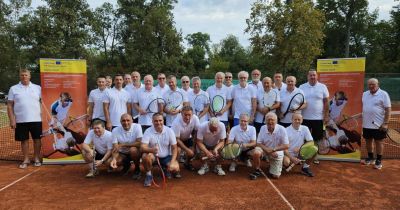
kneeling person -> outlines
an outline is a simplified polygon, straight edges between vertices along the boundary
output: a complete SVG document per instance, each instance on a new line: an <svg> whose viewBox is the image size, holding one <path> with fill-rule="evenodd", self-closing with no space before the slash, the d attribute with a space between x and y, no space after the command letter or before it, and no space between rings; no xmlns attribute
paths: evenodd
<svg viewBox="0 0 400 210"><path fill-rule="evenodd" d="M152 126L146 130L143 136L141 147L143 164L146 172L146 177L144 182L144 186L148 187L152 184L153 177L151 172L153 165L158 157L161 165L166 175L169 179L171 176L170 171L174 173L174 178L180 178L179 169L179 164L177 161L177 144L176 140L175 135L172 129L164 125L163 115L161 113L157 113L152 116L152 120L153 126Z"/></svg>
<svg viewBox="0 0 400 210"><path fill-rule="evenodd" d="M95 159L96 160L95 164L96 168L104 164L109 165L111 160L110 159L112 152L113 145L112 144L112 132L105 130L105 126L103 122L99 120L93 121L93 129L89 131L86 137L82 146L82 154L85 161L89 165L90 171L86 176L87 178L93 177L97 172L93 167L93 149L88 145L93 144L95 149L96 154Z"/></svg>

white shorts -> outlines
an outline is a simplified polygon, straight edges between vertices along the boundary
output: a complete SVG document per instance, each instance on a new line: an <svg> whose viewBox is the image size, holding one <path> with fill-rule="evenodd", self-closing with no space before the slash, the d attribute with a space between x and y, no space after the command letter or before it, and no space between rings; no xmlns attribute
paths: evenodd
<svg viewBox="0 0 400 210"><path fill-rule="evenodd" d="M253 152L258 152L262 154L262 158L264 155L268 160L270 164L269 173L274 175L279 176L281 175L283 163L283 159L284 155L283 156L283 151L278 151L278 157L272 157L271 155L267 155L263 150L261 147L255 147L255 149L254 149L250 152L252 156L255 153Z"/></svg>

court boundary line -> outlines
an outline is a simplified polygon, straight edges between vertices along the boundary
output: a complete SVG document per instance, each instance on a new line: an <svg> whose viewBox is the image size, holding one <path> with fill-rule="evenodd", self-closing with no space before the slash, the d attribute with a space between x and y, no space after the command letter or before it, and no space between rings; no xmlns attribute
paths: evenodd
<svg viewBox="0 0 400 210"><path fill-rule="evenodd" d="M0 189L0 193L1 192L6 189L21 181L27 177L35 173L41 169L37 169L33 171L18 179L14 181Z"/></svg>
<svg viewBox="0 0 400 210"><path fill-rule="evenodd" d="M295 209L291 203L286 198L281 192L273 183L267 176L266 179L268 182L278 194L287 205L291 210L295 210Z"/></svg>

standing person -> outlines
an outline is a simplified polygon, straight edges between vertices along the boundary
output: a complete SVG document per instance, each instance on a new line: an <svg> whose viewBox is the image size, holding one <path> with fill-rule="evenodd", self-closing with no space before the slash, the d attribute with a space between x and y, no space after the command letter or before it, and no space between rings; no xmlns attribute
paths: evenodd
<svg viewBox="0 0 400 210"><path fill-rule="evenodd" d="M158 93L162 96L169 90L169 86L167 85L166 84L166 75L163 73L159 73L157 77L158 84L154 87L160 92Z"/></svg>
<svg viewBox="0 0 400 210"><path fill-rule="evenodd" d="M307 101L307 105L302 111L303 119L303 125L307 126L310 130L313 138L316 142L323 138L323 130L324 124L328 124L329 120L329 93L327 87L323 84L317 81L318 77L316 70L310 70L307 77L309 82L302 84L299 88L304 92L305 100Z"/></svg>
<svg viewBox="0 0 400 210"><path fill-rule="evenodd" d="M225 104L224 108L220 111L214 114L214 113L211 107L210 107L209 118L213 117L217 117L227 128L228 126L228 111L232 104L232 102L231 91L223 84L225 76L223 72L217 72L215 76L215 84L209 87L208 87L206 92L209 94L210 100L210 106L212 106L212 101L215 96L218 95L222 96L225 102Z"/></svg>
<svg viewBox="0 0 400 210"><path fill-rule="evenodd" d="M225 72L225 81L224 83L227 88L228 88L231 93L232 91L234 86L233 81L233 76L231 72ZM233 123L234 119L234 116L233 118L234 110L232 105L229 109L228 114L228 120L229 128L231 128L235 125Z"/></svg>
<svg viewBox="0 0 400 210"><path fill-rule="evenodd" d="M183 88L181 88L186 94L190 92L193 89L191 88L190 87L190 78L187 76L183 76L181 79L181 87Z"/></svg>
<svg viewBox="0 0 400 210"><path fill-rule="evenodd" d="M192 91L188 92L188 98L190 105L193 109L193 112L196 113L194 102L197 96L202 95L204 95L206 100L199 100L204 102L203 110L199 113L197 113L197 117L199 118L200 122L201 123L207 121L208 119L209 104L210 104L209 100L209 96L208 93L202 90L201 89L201 81L200 77L196 77L198 76L192 78L192 84L193 88Z"/></svg>
<svg viewBox="0 0 400 210"><path fill-rule="evenodd" d="M164 111L166 114L166 126L171 127L173 121L177 116L180 112L183 106L188 105L189 105L189 100L188 102L187 94L182 90L177 87L177 81L175 76L171 75L169 76L168 77L168 81L169 89L165 94L164 92L163 99L165 100L166 104L164 107ZM168 106L168 102L171 101L178 100L180 99L174 98L173 92L179 92L181 95L181 104L176 108L172 108Z"/></svg>
<svg viewBox="0 0 400 210"><path fill-rule="evenodd" d="M141 82L141 76L139 72L137 71L133 71L130 75L128 74L131 79L131 83L126 85L124 89L128 92L131 98L133 98L136 93L139 89L143 87L143 85ZM136 109L132 109L131 115L134 116L138 115L138 113ZM134 121L132 122L137 123L138 121L138 119L136 118L132 120Z"/></svg>
<svg viewBox="0 0 400 210"><path fill-rule="evenodd" d="M277 89L279 91L286 89L286 85L283 81L283 77L282 73L278 72L277 71L274 75L274 89Z"/></svg>
<svg viewBox="0 0 400 210"><path fill-rule="evenodd" d="M244 113L248 114L250 116L249 123L249 124L253 124L256 111L257 107L257 90L250 86L247 82L248 76L249 76L247 72L246 71L242 71L238 73L239 84L234 87L231 94L233 100L234 112L234 126L238 125L239 123L239 116Z"/></svg>
<svg viewBox="0 0 400 210"><path fill-rule="evenodd" d="M117 126L121 126L120 121L120 117L125 113L131 113L131 98L128 92L122 88L123 84L123 77L121 74L117 74L114 78L115 87L107 90L103 102L103 106L106 122L106 129L111 130Z"/></svg>
<svg viewBox="0 0 400 210"><path fill-rule="evenodd" d="M133 105L133 106L137 111L140 114L138 118L138 122L142 127L143 132L145 132L152 124L152 117L154 113L149 113L147 112L147 108L152 101L161 98L161 96L157 90L157 89L153 87L153 83L154 81L152 75L146 75L144 78L144 88L139 89L133 97L132 101ZM157 103L159 112L162 112L163 108L163 104L161 99Z"/></svg>
<svg viewBox="0 0 400 210"><path fill-rule="evenodd" d="M263 85L263 88L258 90L257 93L257 111L254 124L257 133L259 133L261 126L264 125L265 117L265 115L269 112L276 112L276 109L279 109L280 105L280 94L278 90L272 88L272 79L269 77L264 77L262 81ZM267 98L268 100L271 98L275 100L273 101L264 101L264 96L268 96ZM269 103L270 102L272 103L268 105L270 106L265 107L265 103Z"/></svg>
<svg viewBox="0 0 400 210"><path fill-rule="evenodd" d="M122 86L126 87L128 85L132 84L132 78L130 74L124 74L124 85Z"/></svg>
<svg viewBox="0 0 400 210"><path fill-rule="evenodd" d="M387 92L379 88L379 82L376 78L372 78L367 81L368 87L368 91L364 92L362 97L363 109L362 113L363 117L363 136L366 141L366 145L368 153L368 157L365 159L364 164L369 165L374 163L373 142L375 142L376 158L374 168L378 169L382 169L382 167L383 141L385 139L389 121L391 113L391 103L390 98Z"/></svg>
<svg viewBox="0 0 400 210"><path fill-rule="evenodd" d="M101 75L99 76L98 76L96 80L97 86L98 88L91 91L90 92L88 102L88 120L90 124L95 120L100 120L106 123L106 120L104 115L103 102L105 96L106 86L106 80L105 76Z"/></svg>
<svg viewBox="0 0 400 210"><path fill-rule="evenodd" d="M141 146L143 165L146 172L146 177L144 182L144 186L147 187L151 186L153 178L151 170L157 158L158 158L167 178L175 177L173 178L181 178L179 171L179 164L177 160L177 149L178 151L175 135L172 129L164 125L163 118L162 114L156 112L152 117L153 126L146 130L146 132L144 133ZM172 171L173 175L170 175Z"/></svg>
<svg viewBox="0 0 400 210"><path fill-rule="evenodd" d="M252 87L257 90L259 90L263 88L263 85L261 81L260 82L261 77L261 73L258 69L254 69L251 73L251 75L252 81L248 84Z"/></svg>
<svg viewBox="0 0 400 210"><path fill-rule="evenodd" d="M41 144L42 122L41 115L41 87L31 82L31 75L30 71L26 69L22 69L19 73L20 81L18 84L11 87L8 94L7 111L10 123L10 127L15 130L15 140L21 142L21 149L24 157L23 161L19 166L19 168L24 169L30 164L29 153L29 133L34 141L34 166L41 166L41 156L40 158Z"/></svg>

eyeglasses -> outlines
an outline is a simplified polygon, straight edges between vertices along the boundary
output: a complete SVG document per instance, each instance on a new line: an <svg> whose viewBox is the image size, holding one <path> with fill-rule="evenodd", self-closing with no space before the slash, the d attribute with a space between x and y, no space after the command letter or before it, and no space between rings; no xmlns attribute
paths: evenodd
<svg viewBox="0 0 400 210"><path fill-rule="evenodd" d="M241 77L238 79L247 79L247 77Z"/></svg>
<svg viewBox="0 0 400 210"><path fill-rule="evenodd" d="M163 77L159 77L161 78L158 78L158 80L165 80L167 78Z"/></svg>
<svg viewBox="0 0 400 210"><path fill-rule="evenodd" d="M189 83L189 81L182 81L182 83Z"/></svg>
<svg viewBox="0 0 400 210"><path fill-rule="evenodd" d="M227 76L224 78L232 78L232 76Z"/></svg>

